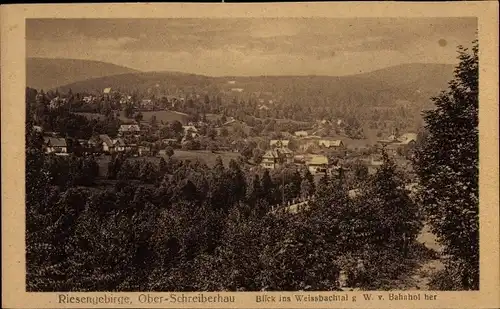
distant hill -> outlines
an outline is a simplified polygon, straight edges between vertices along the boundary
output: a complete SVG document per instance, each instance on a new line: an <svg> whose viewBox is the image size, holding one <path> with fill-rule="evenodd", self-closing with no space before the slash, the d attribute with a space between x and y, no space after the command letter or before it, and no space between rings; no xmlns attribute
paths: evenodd
<svg viewBox="0 0 500 309"><path fill-rule="evenodd" d="M355 75L361 77L382 81L399 88L418 88L415 90L426 91L439 91L443 90L447 87L447 83L452 79L455 66L450 64L434 64L414 63L412 64L404 64L390 67L366 73Z"/></svg>
<svg viewBox="0 0 500 309"><path fill-rule="evenodd" d="M132 69L108 63L96 61L68 59L32 58L26 58L26 86L37 89L44 89L45 91L59 87L59 86L100 77L128 73L140 72Z"/></svg>
<svg viewBox="0 0 500 309"><path fill-rule="evenodd" d="M80 81L65 85L60 87L60 90L64 92L71 88L73 92L102 92L102 88L110 87L114 90L131 92L132 91L145 91L159 87L163 89L171 87L176 87L191 88L198 91L216 83L216 78L199 75L175 72L139 72L137 73L128 73L110 76L107 76Z"/></svg>

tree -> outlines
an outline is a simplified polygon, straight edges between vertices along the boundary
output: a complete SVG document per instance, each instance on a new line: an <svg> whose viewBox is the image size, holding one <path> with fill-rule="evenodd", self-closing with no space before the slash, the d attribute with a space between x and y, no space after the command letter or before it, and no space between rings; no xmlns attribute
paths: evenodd
<svg viewBox="0 0 500 309"><path fill-rule="evenodd" d="M127 104L125 107L124 111L126 119L127 118L132 118L134 110L134 108L132 104Z"/></svg>
<svg viewBox="0 0 500 309"><path fill-rule="evenodd" d="M358 183L363 182L368 176L368 167L359 160L358 160L354 162L353 167L354 174L355 178Z"/></svg>
<svg viewBox="0 0 500 309"><path fill-rule="evenodd" d="M275 198L275 191L276 189L272 180L268 169L266 169L263 174L261 181L262 182L261 186L264 190L264 199L271 205L273 205L277 203L276 199Z"/></svg>
<svg viewBox="0 0 500 309"><path fill-rule="evenodd" d="M229 163L229 167L227 172L227 176L229 181L229 185L228 189L230 194L230 197L233 202L237 202L243 200L246 192L246 181L243 173L238 163L232 158Z"/></svg>
<svg viewBox="0 0 500 309"><path fill-rule="evenodd" d="M152 115L150 122L150 123L152 130L157 130L158 126L158 124L157 120L156 115Z"/></svg>
<svg viewBox="0 0 500 309"><path fill-rule="evenodd" d="M99 171L99 166L95 159L91 157L88 157L83 159L82 166L82 172L83 176L81 180L82 184L86 185L90 185L94 184L95 179L98 177Z"/></svg>
<svg viewBox="0 0 500 309"><path fill-rule="evenodd" d="M139 179L140 179L146 183L152 183L156 180L158 176L158 172L153 163L149 161L146 161L141 163L139 173Z"/></svg>
<svg viewBox="0 0 500 309"><path fill-rule="evenodd" d="M165 150L165 152L168 157L172 157L174 154L174 150L171 146L167 146Z"/></svg>
<svg viewBox="0 0 500 309"><path fill-rule="evenodd" d="M445 248L445 253L452 257L447 266L449 273L457 273L460 278L448 278L459 283L458 289L475 290L479 289L479 225L478 208L479 204L478 187L478 42L474 41L471 51L460 46L458 50L460 62L455 69L454 79L450 81L448 89L432 99L437 109L424 113L426 136L421 147L415 152L415 166L422 187L419 197L427 215L427 220Z"/></svg>
<svg viewBox="0 0 500 309"><path fill-rule="evenodd" d="M307 179L303 179L301 183L300 189L301 193L301 197L306 198L310 196L314 193L314 188L311 184Z"/></svg>
<svg viewBox="0 0 500 309"><path fill-rule="evenodd" d="M404 257L407 253L407 245L415 240L422 226L420 212L418 207L409 196L404 184L402 175L396 170L396 166L393 160L389 158L387 154L382 152L383 163L370 181L367 192L365 195L366 200L365 204L371 206L371 211L375 214L380 226L377 233L379 234L379 244L394 244L396 249L400 251Z"/></svg>
<svg viewBox="0 0 500 309"><path fill-rule="evenodd" d="M259 175L255 173L252 184L248 189L247 200L250 206L254 207L258 200L262 198L263 189L261 188L261 184Z"/></svg>
<svg viewBox="0 0 500 309"><path fill-rule="evenodd" d="M253 151L252 156L254 163L259 164L262 162L262 158L264 154L264 152L259 148L254 148Z"/></svg>
<svg viewBox="0 0 500 309"><path fill-rule="evenodd" d="M137 113L134 117L134 120L138 123L139 123L143 120L143 116L142 112Z"/></svg>
<svg viewBox="0 0 500 309"><path fill-rule="evenodd" d="M173 132L177 135L181 134L183 132L183 128L182 123L176 120L171 123L170 122L170 127Z"/></svg>

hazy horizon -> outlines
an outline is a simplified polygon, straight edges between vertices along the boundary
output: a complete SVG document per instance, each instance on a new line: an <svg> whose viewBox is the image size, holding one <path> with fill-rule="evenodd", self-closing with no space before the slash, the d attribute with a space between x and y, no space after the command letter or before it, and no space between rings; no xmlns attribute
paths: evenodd
<svg viewBox="0 0 500 309"><path fill-rule="evenodd" d="M99 62L122 67L128 69L134 70L138 73L176 73L190 75L194 75L217 78L221 78L228 77L226 78L249 77L296 77L294 76L301 77L313 76L320 77L340 77L360 75L361 74L375 72L377 71L405 65L442 65L444 66L453 64L447 63L407 63L392 65L378 69L367 71L360 73L346 74L342 75L324 74L297 74L293 75L287 74L272 74L262 75L264 74L256 75L212 75L193 72L183 71L164 70L144 71L138 69L125 66L110 62L106 62L98 60L81 59L71 58L60 58L38 57L27 57L27 59L61 60L89 61ZM129 73L121 73L124 74L131 74Z"/></svg>
<svg viewBox="0 0 500 309"><path fill-rule="evenodd" d="M477 18L458 18L236 18L214 19L205 18L183 19L27 19L26 24L26 54L28 58L70 59L99 61L126 67L143 72L158 72L167 71L216 77L261 76L340 76L360 74L403 64L429 63L434 64L457 64L457 45L469 46L476 38Z"/></svg>

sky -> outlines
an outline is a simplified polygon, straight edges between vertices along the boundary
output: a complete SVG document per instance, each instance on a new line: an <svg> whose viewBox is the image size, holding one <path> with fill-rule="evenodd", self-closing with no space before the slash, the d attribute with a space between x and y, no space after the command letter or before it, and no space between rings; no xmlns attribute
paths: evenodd
<svg viewBox="0 0 500 309"><path fill-rule="evenodd" d="M470 46L477 34L477 18L469 18L230 18L220 19L198 18L194 19L180 18L163 19L30 19L26 21L26 57L65 58L104 61L143 71L176 71L215 76L284 75L347 75L361 73L405 63L457 63L457 45Z"/></svg>

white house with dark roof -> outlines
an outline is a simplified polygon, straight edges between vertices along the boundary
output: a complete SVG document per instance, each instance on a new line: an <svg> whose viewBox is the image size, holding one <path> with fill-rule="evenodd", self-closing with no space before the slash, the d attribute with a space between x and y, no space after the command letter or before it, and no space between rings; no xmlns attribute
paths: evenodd
<svg viewBox="0 0 500 309"><path fill-rule="evenodd" d="M140 126L136 124L122 124L124 125L120 125L118 132L120 135L131 134L139 134L141 131Z"/></svg>
<svg viewBox="0 0 500 309"><path fill-rule="evenodd" d="M44 137L44 152L48 154L55 153L53 154L60 155L66 155L68 154L67 143L65 139L64 138L50 137Z"/></svg>
<svg viewBox="0 0 500 309"><path fill-rule="evenodd" d="M126 149L126 145L125 141L121 138L120 138L113 140L114 151L115 150L117 152L124 152Z"/></svg>
<svg viewBox="0 0 500 309"><path fill-rule="evenodd" d="M321 173L327 173L328 165L329 165L329 161L327 157L323 155L310 155L305 158L305 163L308 169L311 173L313 175L315 175Z"/></svg>
<svg viewBox="0 0 500 309"><path fill-rule="evenodd" d="M293 154L291 150L285 147L277 148L266 151L262 158L261 164L260 165L265 168L270 169L274 169L283 164L293 163Z"/></svg>
<svg viewBox="0 0 500 309"><path fill-rule="evenodd" d="M96 99L92 96L84 96L83 99L84 102L87 103L91 103Z"/></svg>
<svg viewBox="0 0 500 309"><path fill-rule="evenodd" d="M113 152L114 150L114 144L110 137L109 136L105 134L98 135L101 142L102 150L105 152Z"/></svg>
<svg viewBox="0 0 500 309"><path fill-rule="evenodd" d="M296 137L306 137L308 136L308 132L306 131L295 131L294 134Z"/></svg>
<svg viewBox="0 0 500 309"><path fill-rule="evenodd" d="M318 141L320 147L321 146L328 148L342 148L344 147L344 143L340 140L333 140L323 139Z"/></svg>
<svg viewBox="0 0 500 309"><path fill-rule="evenodd" d="M402 144L403 144L407 145L413 142L416 142L417 140L417 134L415 133L403 133L397 140Z"/></svg>

